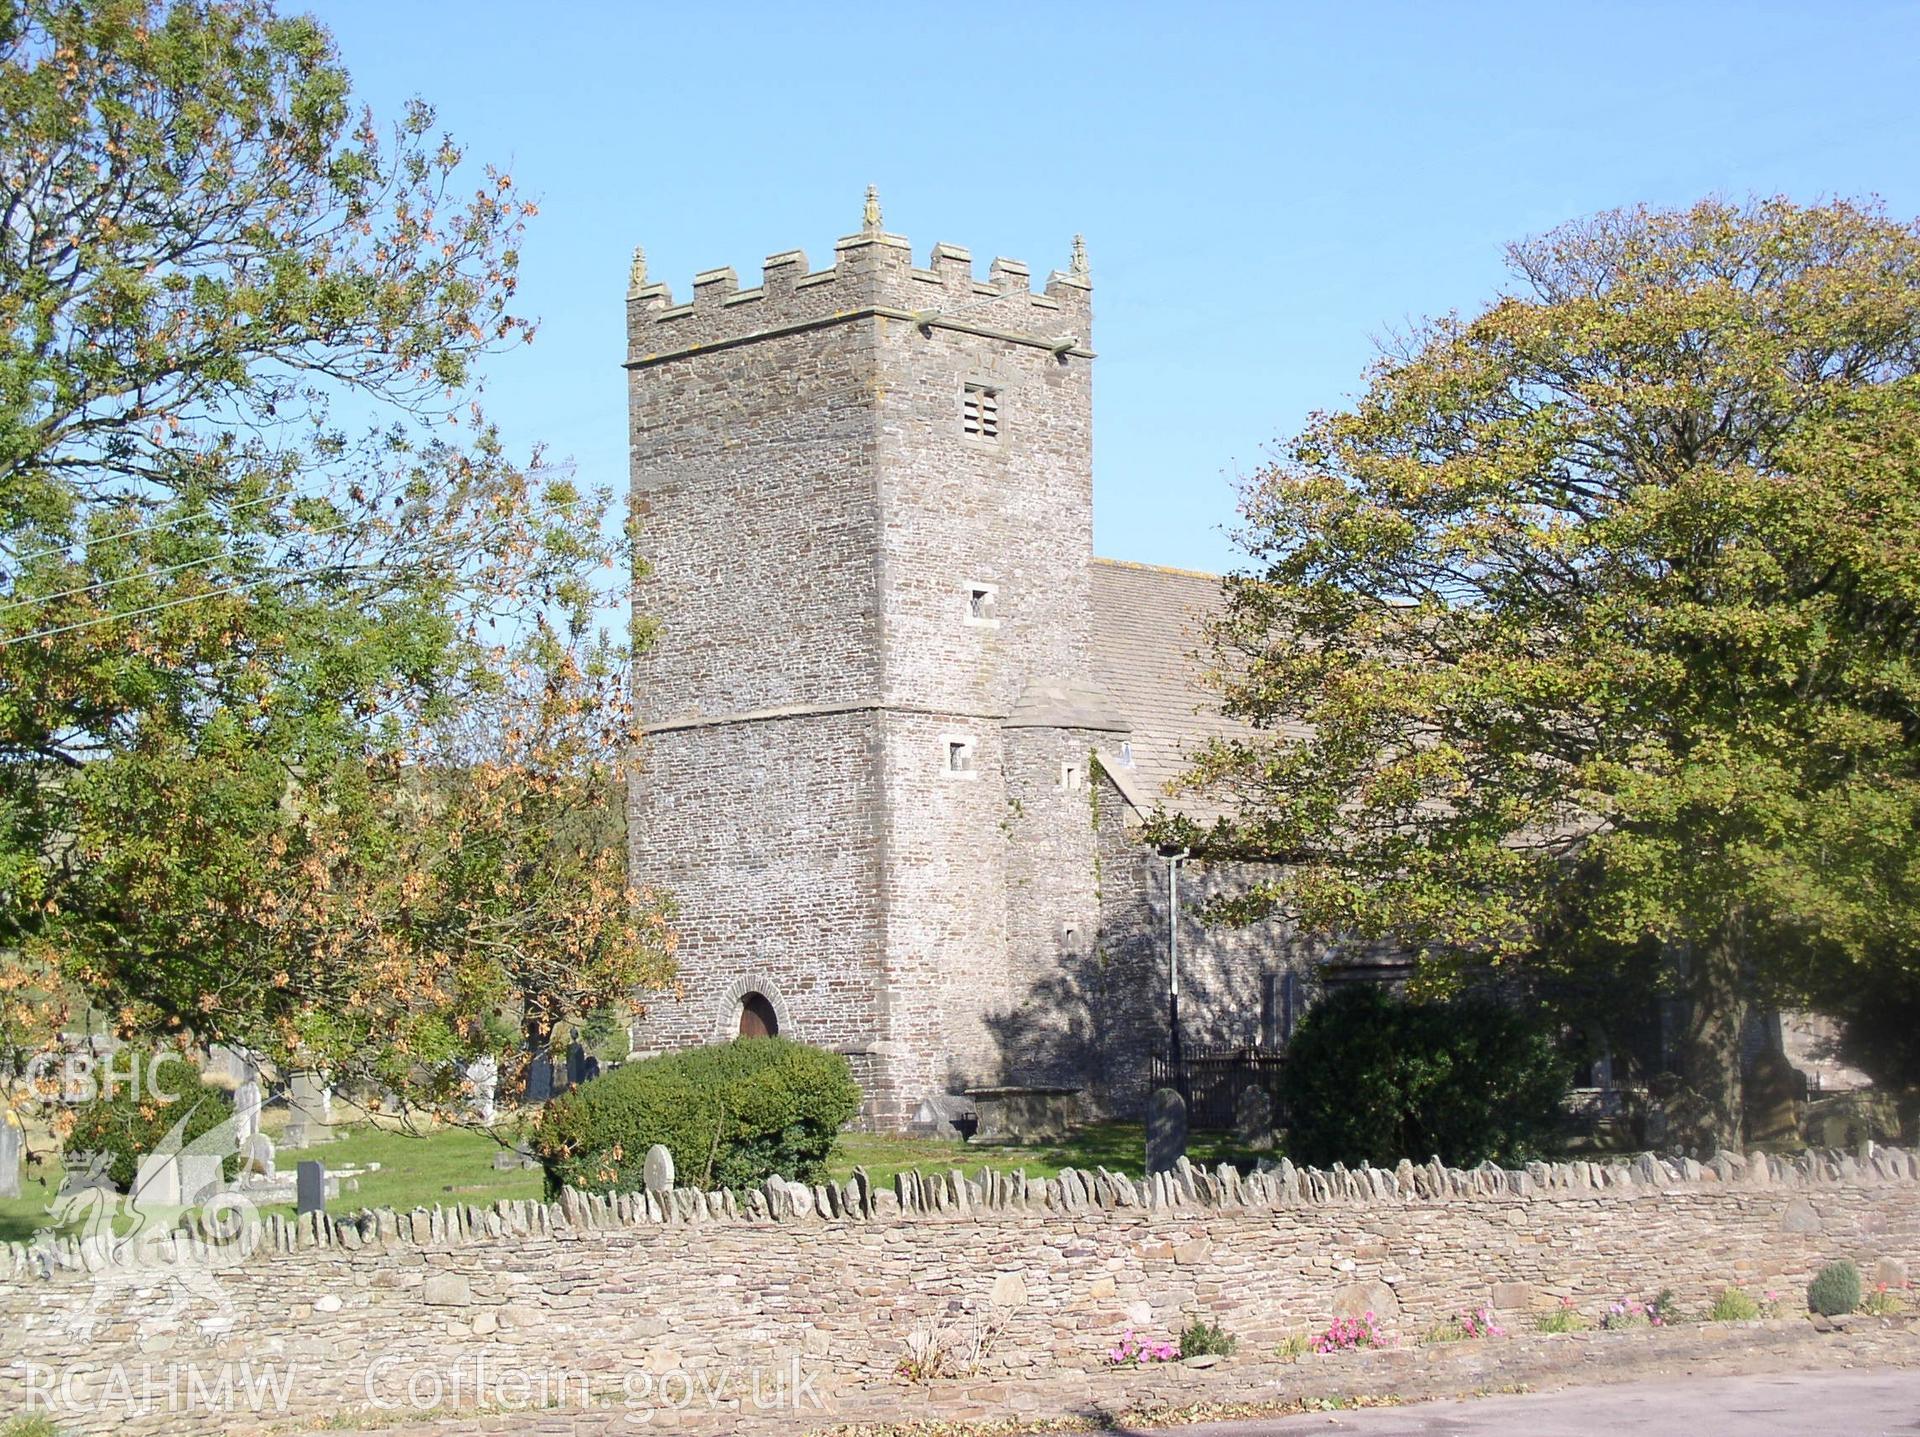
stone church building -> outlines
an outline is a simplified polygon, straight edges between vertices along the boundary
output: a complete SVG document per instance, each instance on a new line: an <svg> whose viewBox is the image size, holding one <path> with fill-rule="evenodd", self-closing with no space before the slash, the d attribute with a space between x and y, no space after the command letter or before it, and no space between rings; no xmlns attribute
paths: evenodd
<svg viewBox="0 0 1920 1437"><path fill-rule="evenodd" d="M768 257L759 285L742 290L731 268L697 274L686 303L636 265L627 303L632 485L644 562L634 601L660 628L636 675L645 738L630 801L634 872L671 890L679 906L681 988L654 1001L637 1035L646 1050L774 1031L847 1054L864 1088L871 1125L901 1127L926 1098L990 1084L1078 1086L1096 1111L1135 1111L1147 1090L1149 1052L1167 1047L1168 862L1136 836L1142 817L1170 796L1184 750L1224 724L1197 683L1197 623L1220 596L1210 575L1097 559L1092 552L1092 290L1082 249L1036 292L1025 264L997 258L981 281L966 249L937 244L923 268L869 199L866 223L817 271L795 250ZM1275 1044L1289 1030L1312 955L1276 927L1209 929L1197 910L1237 874L1188 862L1179 873L1181 1015L1187 1044Z"/></svg>

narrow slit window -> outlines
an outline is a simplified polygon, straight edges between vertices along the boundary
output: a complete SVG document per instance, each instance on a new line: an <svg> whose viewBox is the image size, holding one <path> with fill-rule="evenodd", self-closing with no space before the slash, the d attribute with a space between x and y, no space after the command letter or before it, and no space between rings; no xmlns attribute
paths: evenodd
<svg viewBox="0 0 1920 1437"><path fill-rule="evenodd" d="M974 583L967 586L966 621L971 624L989 626L997 625L999 616L997 606L997 586L984 583Z"/></svg>
<svg viewBox="0 0 1920 1437"><path fill-rule="evenodd" d="M1084 786L1084 771L1080 765L1071 762L1063 764L1061 772L1061 788L1067 792L1079 792Z"/></svg>
<svg viewBox="0 0 1920 1437"><path fill-rule="evenodd" d="M999 433L1000 415L997 389L985 385L967 384L963 394L962 423L963 433L969 437L985 440L997 440Z"/></svg>
<svg viewBox="0 0 1920 1437"><path fill-rule="evenodd" d="M975 747L972 739L950 738L945 741L946 755L946 772L953 776L972 776L975 770Z"/></svg>

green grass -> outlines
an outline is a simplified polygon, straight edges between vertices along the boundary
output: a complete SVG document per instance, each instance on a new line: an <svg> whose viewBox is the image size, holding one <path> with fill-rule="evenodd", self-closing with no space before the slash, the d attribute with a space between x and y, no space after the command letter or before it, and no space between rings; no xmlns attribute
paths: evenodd
<svg viewBox="0 0 1920 1437"><path fill-rule="evenodd" d="M329 1205L337 1211L384 1207L398 1210L459 1204L485 1206L497 1201L540 1198L545 1188L541 1171L518 1168L498 1172L490 1165L502 1146L484 1133L462 1128L442 1128L418 1134L369 1126L352 1129L336 1141L307 1150L282 1149L275 1154L279 1171L289 1173L305 1158L320 1161L332 1168L380 1163L380 1171L357 1177L358 1191L345 1191ZM291 1204L267 1211L294 1212Z"/></svg>
<svg viewBox="0 0 1920 1437"><path fill-rule="evenodd" d="M0 1200L0 1242L28 1242L35 1231L49 1223L49 1207L58 1192L61 1174L56 1164L50 1173L38 1165L27 1169L22 1182L22 1197ZM6 1429L0 1427L0 1437L5 1437Z"/></svg>
<svg viewBox="0 0 1920 1437"><path fill-rule="evenodd" d="M1085 1170L1098 1166L1135 1176L1144 1172L1145 1146L1144 1129L1140 1124L1100 1123L1087 1125L1062 1141L1027 1145L972 1145L961 1141L848 1133L841 1136L829 1161L831 1175L844 1180L855 1165L864 1166L876 1184L890 1184L895 1174L906 1169L937 1170L958 1166L971 1172L983 1166L1009 1172L1023 1168L1030 1177L1051 1177L1068 1167ZM1195 1133L1189 1144L1189 1156L1194 1163L1210 1169L1222 1160L1248 1170L1262 1155L1239 1148L1226 1133Z"/></svg>
<svg viewBox="0 0 1920 1437"><path fill-rule="evenodd" d="M457 1127L413 1133L368 1125L350 1128L334 1142L307 1150L281 1149L275 1157L281 1173L290 1173L301 1159L315 1159L335 1168L379 1163L380 1171L358 1177L358 1191L345 1191L329 1206L338 1213L381 1206L398 1210L464 1203L483 1207L497 1201L539 1198L544 1190L543 1174L537 1170L496 1171L490 1164L501 1146L485 1134ZM909 1169L933 1172L959 1167L971 1173L985 1166L1008 1172L1024 1170L1030 1178L1052 1177L1067 1167L1085 1170L1097 1166L1138 1176L1144 1168L1144 1131L1139 1124L1102 1123L1089 1125L1062 1141L1025 1146L1007 1145L973 1146L958 1140L843 1134L828 1164L831 1177L845 1181L856 1165L864 1166L876 1185L890 1188L896 1173ZM47 1208L59 1183L57 1164L49 1173L30 1173L21 1199L0 1202L0 1240L25 1241L47 1222ZM1193 1162L1210 1168L1224 1160L1248 1169L1260 1155L1239 1150L1226 1134L1195 1134L1188 1150ZM291 1215L291 1203L262 1208Z"/></svg>

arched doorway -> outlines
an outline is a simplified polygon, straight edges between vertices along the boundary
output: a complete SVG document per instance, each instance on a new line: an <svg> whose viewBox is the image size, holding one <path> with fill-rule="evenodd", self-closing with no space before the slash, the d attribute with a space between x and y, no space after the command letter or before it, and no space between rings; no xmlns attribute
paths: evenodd
<svg viewBox="0 0 1920 1437"><path fill-rule="evenodd" d="M778 1034L778 1019L772 1004L765 995L757 992L749 992L741 997L738 1036L743 1038L770 1037Z"/></svg>

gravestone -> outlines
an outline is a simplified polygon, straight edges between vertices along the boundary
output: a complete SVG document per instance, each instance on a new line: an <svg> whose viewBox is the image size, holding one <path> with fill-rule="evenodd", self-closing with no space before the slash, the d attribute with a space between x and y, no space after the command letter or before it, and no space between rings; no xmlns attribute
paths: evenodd
<svg viewBox="0 0 1920 1437"><path fill-rule="evenodd" d="M1149 1174L1173 1169L1179 1159L1185 1155L1188 1135L1188 1119L1186 1103L1177 1090L1162 1087L1151 1094L1148 1101L1146 1125L1146 1166Z"/></svg>
<svg viewBox="0 0 1920 1437"><path fill-rule="evenodd" d="M225 1191L222 1155L183 1153L176 1157L180 1201L184 1206L203 1203Z"/></svg>
<svg viewBox="0 0 1920 1437"><path fill-rule="evenodd" d="M483 1054L465 1066L465 1077L472 1089L471 1114L482 1124L490 1125L495 1121L498 1074L498 1061L490 1054Z"/></svg>
<svg viewBox="0 0 1920 1437"><path fill-rule="evenodd" d="M272 1140L262 1132L256 1132L244 1144L241 1151L239 1169L241 1173L254 1173L266 1178L277 1177L275 1150Z"/></svg>
<svg viewBox="0 0 1920 1437"><path fill-rule="evenodd" d="M142 1208L161 1207L175 1207L183 1205L181 1167L175 1154L149 1154L140 1157L130 1195L135 1205Z"/></svg>
<svg viewBox="0 0 1920 1437"><path fill-rule="evenodd" d="M63 1175L59 1195L64 1197L95 1190L114 1190L115 1185L108 1173L111 1162L111 1154L96 1152L67 1152L62 1155Z"/></svg>
<svg viewBox="0 0 1920 1437"><path fill-rule="evenodd" d="M283 1139L286 1146L293 1150L330 1142L334 1136L332 1130L331 1093L323 1074L310 1070L297 1070L290 1076L289 1101L291 1118Z"/></svg>
<svg viewBox="0 0 1920 1437"><path fill-rule="evenodd" d="M258 1073L248 1053L243 1049L224 1044L217 1043L210 1046L203 1070L203 1081L224 1085L231 1084L235 1086L258 1077Z"/></svg>
<svg viewBox="0 0 1920 1437"><path fill-rule="evenodd" d="M1743 1096L1748 1141L1752 1143L1790 1142L1798 1138L1800 1130L1800 1109L1806 1098L1807 1080L1782 1052L1768 1049L1757 1056L1745 1081Z"/></svg>
<svg viewBox="0 0 1920 1437"><path fill-rule="evenodd" d="M1241 1089L1235 1104L1235 1132L1237 1141L1245 1148L1260 1150L1272 1148L1274 1140L1274 1103L1268 1090L1256 1083Z"/></svg>
<svg viewBox="0 0 1920 1437"><path fill-rule="evenodd" d="M545 1103L554 1096L553 1073L550 1052L543 1045L532 1049L526 1073L524 1093L525 1100L530 1103Z"/></svg>
<svg viewBox="0 0 1920 1437"><path fill-rule="evenodd" d="M644 1160L643 1179L646 1190L657 1195L668 1193L674 1187L675 1169L671 1153L664 1145L656 1144L649 1148Z"/></svg>
<svg viewBox="0 0 1920 1437"><path fill-rule="evenodd" d="M261 1118L262 1096L259 1082L253 1078L247 1078L236 1087L234 1098L234 1117L237 1149L244 1152L248 1142L261 1131Z"/></svg>
<svg viewBox="0 0 1920 1437"><path fill-rule="evenodd" d="M326 1210L326 1172L323 1164L314 1160L303 1160L298 1165L296 1172L296 1210L298 1215Z"/></svg>
<svg viewBox="0 0 1920 1437"><path fill-rule="evenodd" d="M24 1132L15 1113L8 1111L0 1118L0 1199L20 1198L22 1190L22 1170L24 1158Z"/></svg>

